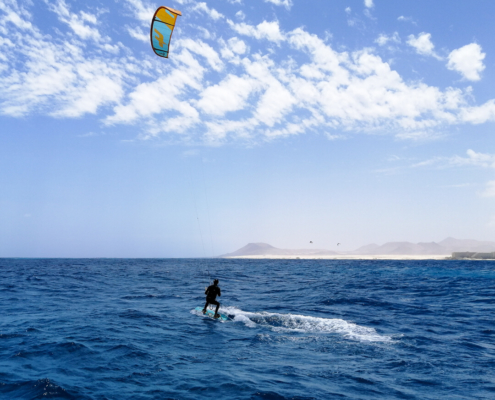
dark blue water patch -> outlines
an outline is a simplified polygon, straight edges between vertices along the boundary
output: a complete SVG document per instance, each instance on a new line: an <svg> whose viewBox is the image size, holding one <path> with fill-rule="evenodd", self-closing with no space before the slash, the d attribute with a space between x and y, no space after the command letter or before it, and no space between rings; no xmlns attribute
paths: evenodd
<svg viewBox="0 0 495 400"><path fill-rule="evenodd" d="M66 259L0 259L0 399L66 398L75 399L393 399L492 399L494 394L495 333L495 263L480 261L420 261L258 260ZM231 318L224 323L205 317L193 309L204 304L204 288L208 283L208 274L220 278L222 311Z"/></svg>
<svg viewBox="0 0 495 400"><path fill-rule="evenodd" d="M0 340L5 339L3 340L8 339L17 338L25 336L24 334L20 333L0 333Z"/></svg>
<svg viewBox="0 0 495 400"><path fill-rule="evenodd" d="M87 397L81 394L71 394L65 389L54 382L47 378L34 381L24 381L12 383L6 383L0 382L0 392L7 397L4 398L15 399L87 399Z"/></svg>

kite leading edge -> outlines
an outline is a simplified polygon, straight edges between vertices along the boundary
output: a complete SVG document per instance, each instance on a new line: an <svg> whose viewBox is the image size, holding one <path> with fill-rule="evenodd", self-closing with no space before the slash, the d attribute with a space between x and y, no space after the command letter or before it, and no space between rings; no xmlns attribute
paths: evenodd
<svg viewBox="0 0 495 400"><path fill-rule="evenodd" d="M176 22L177 16L183 16L180 11L165 6L161 6L156 11L153 17L151 25L150 34L151 45L155 54L161 57L168 58L169 51L169 47L173 30Z"/></svg>

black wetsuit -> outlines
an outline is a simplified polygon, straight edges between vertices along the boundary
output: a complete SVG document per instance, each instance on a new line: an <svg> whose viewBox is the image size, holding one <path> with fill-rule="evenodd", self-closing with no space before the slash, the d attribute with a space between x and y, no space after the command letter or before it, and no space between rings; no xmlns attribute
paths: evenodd
<svg viewBox="0 0 495 400"><path fill-rule="evenodd" d="M216 306L215 315L217 315L220 304L216 299L217 296L221 296L221 291L219 287L217 285L213 284L214 285L211 285L206 289L205 294L207 296L206 301L206 303L203 311L206 312L206 310L209 304L217 305Z"/></svg>

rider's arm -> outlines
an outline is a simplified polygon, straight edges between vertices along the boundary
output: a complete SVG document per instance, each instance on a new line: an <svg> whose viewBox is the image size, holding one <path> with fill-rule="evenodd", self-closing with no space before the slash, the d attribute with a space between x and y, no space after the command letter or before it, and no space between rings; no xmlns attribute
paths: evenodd
<svg viewBox="0 0 495 400"><path fill-rule="evenodd" d="M209 291L210 287L207 287L205 291L205 295L207 295Z"/></svg>
<svg viewBox="0 0 495 400"><path fill-rule="evenodd" d="M222 289L218 288L218 296L221 296L221 290Z"/></svg>

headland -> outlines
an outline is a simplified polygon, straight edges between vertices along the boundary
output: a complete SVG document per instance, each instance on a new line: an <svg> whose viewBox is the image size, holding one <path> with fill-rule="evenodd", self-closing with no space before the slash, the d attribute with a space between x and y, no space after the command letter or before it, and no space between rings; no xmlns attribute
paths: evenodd
<svg viewBox="0 0 495 400"><path fill-rule="evenodd" d="M335 251L318 248L294 249L285 249L277 248L266 243L251 243L233 252L219 256L221 258L254 259L309 259L346 260L437 260L470 259L495 260L495 242L473 240L469 239L455 239L450 237L440 242L422 242L418 243L404 242L388 242L382 245L370 244L359 248L353 251Z"/></svg>

